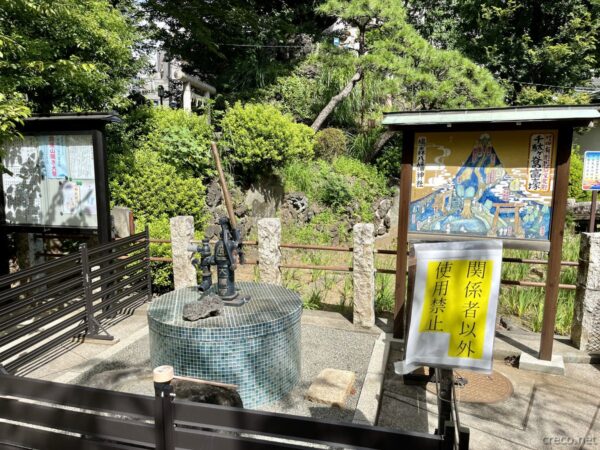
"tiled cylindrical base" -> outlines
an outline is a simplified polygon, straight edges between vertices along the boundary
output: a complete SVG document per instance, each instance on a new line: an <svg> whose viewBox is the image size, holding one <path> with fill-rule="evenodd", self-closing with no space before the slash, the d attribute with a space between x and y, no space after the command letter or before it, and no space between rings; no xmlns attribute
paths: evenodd
<svg viewBox="0 0 600 450"><path fill-rule="evenodd" d="M237 283L242 295L251 295L251 301L242 307L225 307L223 314L194 322L183 321L182 314L184 305L198 300L202 295L194 288L185 288L168 293L153 301L148 310L151 361L153 366L172 365L176 374L237 385L245 407L254 408L279 399L293 388L300 379L301 355L300 345L302 304L297 294L282 287L261 283Z"/></svg>

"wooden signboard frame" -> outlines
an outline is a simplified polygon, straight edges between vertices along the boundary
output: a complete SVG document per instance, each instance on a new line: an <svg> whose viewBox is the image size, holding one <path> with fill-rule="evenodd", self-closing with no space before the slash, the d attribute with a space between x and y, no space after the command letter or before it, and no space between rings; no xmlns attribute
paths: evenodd
<svg viewBox="0 0 600 450"><path fill-rule="evenodd" d="M399 186L400 190L397 247L394 322L394 337L403 338L405 334L405 300L407 296L406 276L408 267L407 255L409 239L409 212L411 199L415 138L416 132L463 131L475 131L479 132L494 131L529 130L557 130L556 159L553 193L549 251L545 293L544 311L539 359L551 361L559 284L560 268L569 180L569 173L573 128L588 125L590 121L600 117L597 108L587 106L582 108L572 107L564 108L565 112L564 118L555 116L551 119L545 119L544 108L500 108L483 110L481 115L477 115L478 111L457 111L457 121L448 120L444 123L435 120L435 114L444 114L448 117L447 112L419 112L420 117L415 120L404 113L398 113L396 120L389 120L395 113L390 113L384 121L390 131L402 132L402 155ZM492 120L496 113L506 116L506 111L514 113L515 120L508 119L500 121ZM529 117L538 111L542 120L530 119L518 119L519 114ZM465 113L471 113L474 121L465 121L461 116ZM574 110L582 112L574 117L569 113ZM421 120L424 115L431 115L432 120ZM556 108L548 107L554 113L559 112Z"/></svg>
<svg viewBox="0 0 600 450"><path fill-rule="evenodd" d="M18 129L23 136L50 135L90 135L92 139L97 225L92 227L84 227L60 225L49 225L30 223L6 223L5 194L0 176L0 254L7 255L8 233L25 233L54 234L78 237L91 236L97 236L99 243L105 243L111 240L110 198L108 184L107 161L104 130L107 123L120 122L120 118L115 113L81 113L79 114L65 114L35 115L25 120L23 126ZM6 273L8 268L8 262L0 257L0 273Z"/></svg>

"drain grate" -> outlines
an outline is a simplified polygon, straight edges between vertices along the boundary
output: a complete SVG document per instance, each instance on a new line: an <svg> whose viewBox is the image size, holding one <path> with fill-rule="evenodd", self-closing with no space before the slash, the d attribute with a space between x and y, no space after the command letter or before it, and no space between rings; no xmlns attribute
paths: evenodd
<svg viewBox="0 0 600 450"><path fill-rule="evenodd" d="M495 403L503 401L511 397L513 391L513 387L511 381L499 372L494 371L490 374L485 374L464 370L455 370L455 390L458 402L477 403ZM430 392L436 395L436 387L435 382L429 382L425 388Z"/></svg>

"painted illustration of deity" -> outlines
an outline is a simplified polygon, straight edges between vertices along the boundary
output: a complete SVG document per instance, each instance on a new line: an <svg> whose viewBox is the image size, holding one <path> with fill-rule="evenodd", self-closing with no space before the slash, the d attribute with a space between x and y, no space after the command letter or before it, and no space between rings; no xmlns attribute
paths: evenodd
<svg viewBox="0 0 600 450"><path fill-rule="evenodd" d="M532 173L548 178L541 169L534 173L526 168L527 162L520 168L505 168L489 134L483 133L476 139L468 156L462 165L458 166L454 174L445 169L447 175L443 183L439 184L439 178L432 177L438 184L430 186L430 193L415 199L414 193L410 208L409 230L413 232L454 234L519 239L547 240L549 236L551 212L550 201L527 187ZM421 168L425 180L428 167ZM535 143L532 139L532 148L536 151ZM437 165L432 170L441 170ZM523 157L527 159L527 151ZM428 187L425 181L424 188Z"/></svg>

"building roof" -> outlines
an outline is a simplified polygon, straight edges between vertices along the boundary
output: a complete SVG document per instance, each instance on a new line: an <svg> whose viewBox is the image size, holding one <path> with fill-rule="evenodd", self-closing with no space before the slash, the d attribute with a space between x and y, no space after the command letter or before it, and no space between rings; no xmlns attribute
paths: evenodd
<svg viewBox="0 0 600 450"><path fill-rule="evenodd" d="M120 118L116 112L84 112L80 113L62 113L40 114L33 114L32 116L25 119L25 123L32 122L55 121L59 120L62 121L70 120L81 121L90 121L113 122L121 122Z"/></svg>
<svg viewBox="0 0 600 450"><path fill-rule="evenodd" d="M383 120L382 125L406 126L439 125L486 123L494 123L553 122L573 122L590 121L600 119L600 113L597 106L589 105L575 105L571 106L540 106L512 107L477 109L418 111L394 112L386 113Z"/></svg>

